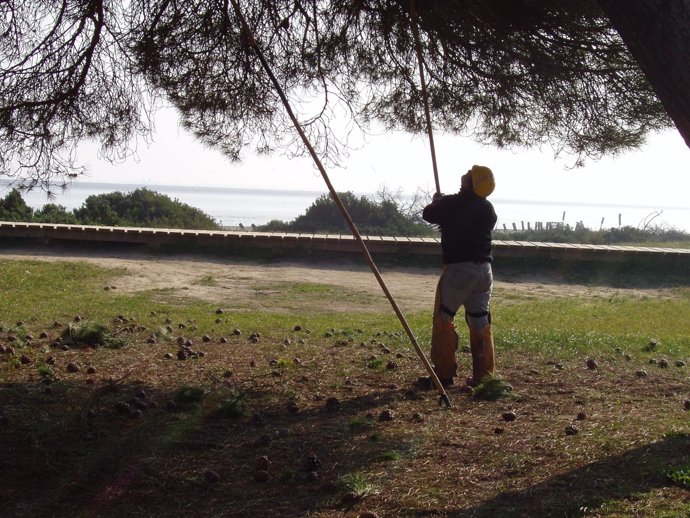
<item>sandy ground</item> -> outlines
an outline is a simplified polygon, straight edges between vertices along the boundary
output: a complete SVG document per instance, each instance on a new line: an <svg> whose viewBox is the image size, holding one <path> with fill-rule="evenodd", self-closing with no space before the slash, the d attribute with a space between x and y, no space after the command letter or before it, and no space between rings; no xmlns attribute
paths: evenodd
<svg viewBox="0 0 690 518"><path fill-rule="evenodd" d="M126 269L125 275L115 275L110 283L121 292L134 292L148 290L160 290L177 298L196 298L230 307L268 307L290 309L290 300L280 296L290 283L308 283L329 286L340 290L345 295L336 304L329 304L328 310L341 311L356 310L381 311L391 306L367 264L310 263L290 262L261 263L238 259L224 259L190 256L165 257L156 255L124 252L110 253L63 251L48 249L0 250L0 259L17 259L47 261L84 261L108 268ZM649 296L670 296L661 290L626 289L572 284L565 286L554 279L509 275L495 272L494 297L521 295L535 297L609 296L613 294L636 297ZM436 283L441 269L431 268L381 268L382 276L389 290L401 308L406 311L426 310L432 307ZM319 300L315 297L313 308L320 309Z"/></svg>

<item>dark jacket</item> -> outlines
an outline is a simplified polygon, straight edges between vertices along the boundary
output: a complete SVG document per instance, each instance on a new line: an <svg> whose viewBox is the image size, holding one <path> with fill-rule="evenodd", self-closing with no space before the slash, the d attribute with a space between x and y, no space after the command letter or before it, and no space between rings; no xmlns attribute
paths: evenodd
<svg viewBox="0 0 690 518"><path fill-rule="evenodd" d="M430 223L439 225L441 232L441 237L443 260L445 264L468 261L491 262L491 233L496 223L497 219L493 206L487 199L478 196L472 191L462 191L457 194L444 196L439 200L428 205L423 211L423 219Z"/></svg>

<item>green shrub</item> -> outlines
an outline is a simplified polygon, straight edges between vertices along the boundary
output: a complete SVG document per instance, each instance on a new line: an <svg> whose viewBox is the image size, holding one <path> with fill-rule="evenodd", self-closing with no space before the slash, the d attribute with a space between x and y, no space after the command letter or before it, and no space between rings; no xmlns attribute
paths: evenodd
<svg viewBox="0 0 690 518"><path fill-rule="evenodd" d="M42 365L37 368L37 370L38 374L44 379L54 379L55 375L54 371L52 367L48 365Z"/></svg>
<svg viewBox="0 0 690 518"><path fill-rule="evenodd" d="M81 224L117 226L135 226L165 228L202 229L220 229L219 225L210 217L198 209L145 188L141 188L126 194L118 192L89 196L81 207L73 212Z"/></svg>
<svg viewBox="0 0 690 518"><path fill-rule="evenodd" d="M352 496L353 499L360 500L378 493L378 488L371 482L366 474L361 472L349 473L338 478L336 482L336 487L341 491Z"/></svg>
<svg viewBox="0 0 690 518"><path fill-rule="evenodd" d="M26 203L17 189L12 189L5 197L4 199L0 199L0 220L7 221L21 221L28 222L32 220L33 214L33 210Z"/></svg>
<svg viewBox="0 0 690 518"><path fill-rule="evenodd" d="M655 339L651 339L648 344L643 347L642 350L644 352L651 352L656 351L659 345L659 340Z"/></svg>
<svg viewBox="0 0 690 518"><path fill-rule="evenodd" d="M235 418L243 416L245 414L247 406L247 401L248 397L246 393L236 389L231 390L229 395L223 402L219 404L215 412L215 416L223 418Z"/></svg>
<svg viewBox="0 0 690 518"><path fill-rule="evenodd" d="M487 401L496 401L500 399L510 398L514 398L513 389L512 385L499 378L488 376L482 381L482 383L474 387L472 394L474 398Z"/></svg>
<svg viewBox="0 0 690 518"><path fill-rule="evenodd" d="M401 205L391 197L386 197L379 201L373 201L365 196L358 197L351 192L338 193L340 198L361 234L397 236L413 236L434 235L436 232L418 216L405 213ZM324 194L315 200L305 213L290 222L274 220L258 228L262 231L279 231L288 232L349 234L351 231L336 204L328 194Z"/></svg>
<svg viewBox="0 0 690 518"><path fill-rule="evenodd" d="M184 385L177 390L174 395L174 400L178 407L184 410L192 409L198 407L200 403L206 394L205 390L199 387L190 386Z"/></svg>
<svg viewBox="0 0 690 518"><path fill-rule="evenodd" d="M655 227L641 229L629 226L599 230L594 230L581 226L574 229L570 227L543 229L536 229L516 231L505 231L498 228L494 233L494 239L506 239L521 241L553 242L560 243L603 244L609 245L639 243L669 243L690 242L690 234L680 230Z"/></svg>
<svg viewBox="0 0 690 518"><path fill-rule="evenodd" d="M68 212L64 206L50 203L52 204L46 204L40 209L34 212L33 218L32 222L43 223L70 224L77 224L79 223L74 212Z"/></svg>
<svg viewBox="0 0 690 518"><path fill-rule="evenodd" d="M116 192L89 196L80 208L68 212L62 205L47 204L35 212L26 203L17 189L13 189L5 198L0 200L0 220L46 223L168 228L219 230L220 227L215 220L200 210L162 194L143 188L128 193Z"/></svg>
<svg viewBox="0 0 690 518"><path fill-rule="evenodd" d="M673 483L682 487L690 489L690 465L680 467L671 469L666 473L667 476Z"/></svg>
<svg viewBox="0 0 690 518"><path fill-rule="evenodd" d="M379 454L377 458L379 461L386 462L392 462L396 461L400 459L400 455L398 452L392 451L384 451Z"/></svg>
<svg viewBox="0 0 690 518"><path fill-rule="evenodd" d="M67 343L73 345L85 345L93 347L105 346L116 347L121 347L125 342L114 338L107 326L96 322L87 322L85 323L72 323L61 333L62 339Z"/></svg>

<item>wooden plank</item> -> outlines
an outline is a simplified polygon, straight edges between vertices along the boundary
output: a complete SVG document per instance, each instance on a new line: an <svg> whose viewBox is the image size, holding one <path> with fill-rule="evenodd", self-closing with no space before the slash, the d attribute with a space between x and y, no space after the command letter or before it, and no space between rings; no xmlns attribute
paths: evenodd
<svg viewBox="0 0 690 518"><path fill-rule="evenodd" d="M34 238L49 237L53 240L64 239L78 239L146 243L148 237L156 237L155 242L182 240L193 237L205 240L216 240L251 241L257 246L303 246L335 251L352 252L357 250L355 239L351 234L266 233L251 231L225 231L182 229L162 229L131 227L114 227L91 225L50 224L0 221L0 235ZM649 256L686 258L690 256L690 249L620 245L590 245L573 243L529 242L497 239L493 243L495 252L499 255L527 256L547 253L553 258L575 254L587 259L601 258L608 260L625 256ZM440 250L440 237L371 236L367 235L361 238L378 253L396 253L402 245L410 253L439 255Z"/></svg>

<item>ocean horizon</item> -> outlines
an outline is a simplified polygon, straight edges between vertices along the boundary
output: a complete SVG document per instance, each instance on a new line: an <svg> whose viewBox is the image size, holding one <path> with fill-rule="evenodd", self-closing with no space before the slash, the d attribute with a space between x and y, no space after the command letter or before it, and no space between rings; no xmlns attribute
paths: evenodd
<svg viewBox="0 0 690 518"><path fill-rule="evenodd" d="M21 194L27 204L35 210L48 203L62 205L68 210L79 208L89 196L118 191L126 193L141 188L147 188L199 209L210 216L221 226L230 227L262 225L274 220L291 221L305 212L316 199L328 191L240 188L204 186L143 184L91 182L73 182L65 191L57 190L52 199L48 199L43 191L35 190ZM497 229L534 228L536 223L563 223L573 227L579 222L592 229L607 228L622 226L644 227L645 223L659 227L690 231L690 207L620 204L601 204L573 201L517 200L496 198L491 200L495 207L498 217ZM5 197L11 188L9 182L0 180L0 197ZM401 202L410 202L413 194L405 193L401 195ZM375 199L375 193L354 193L359 196L363 195Z"/></svg>

